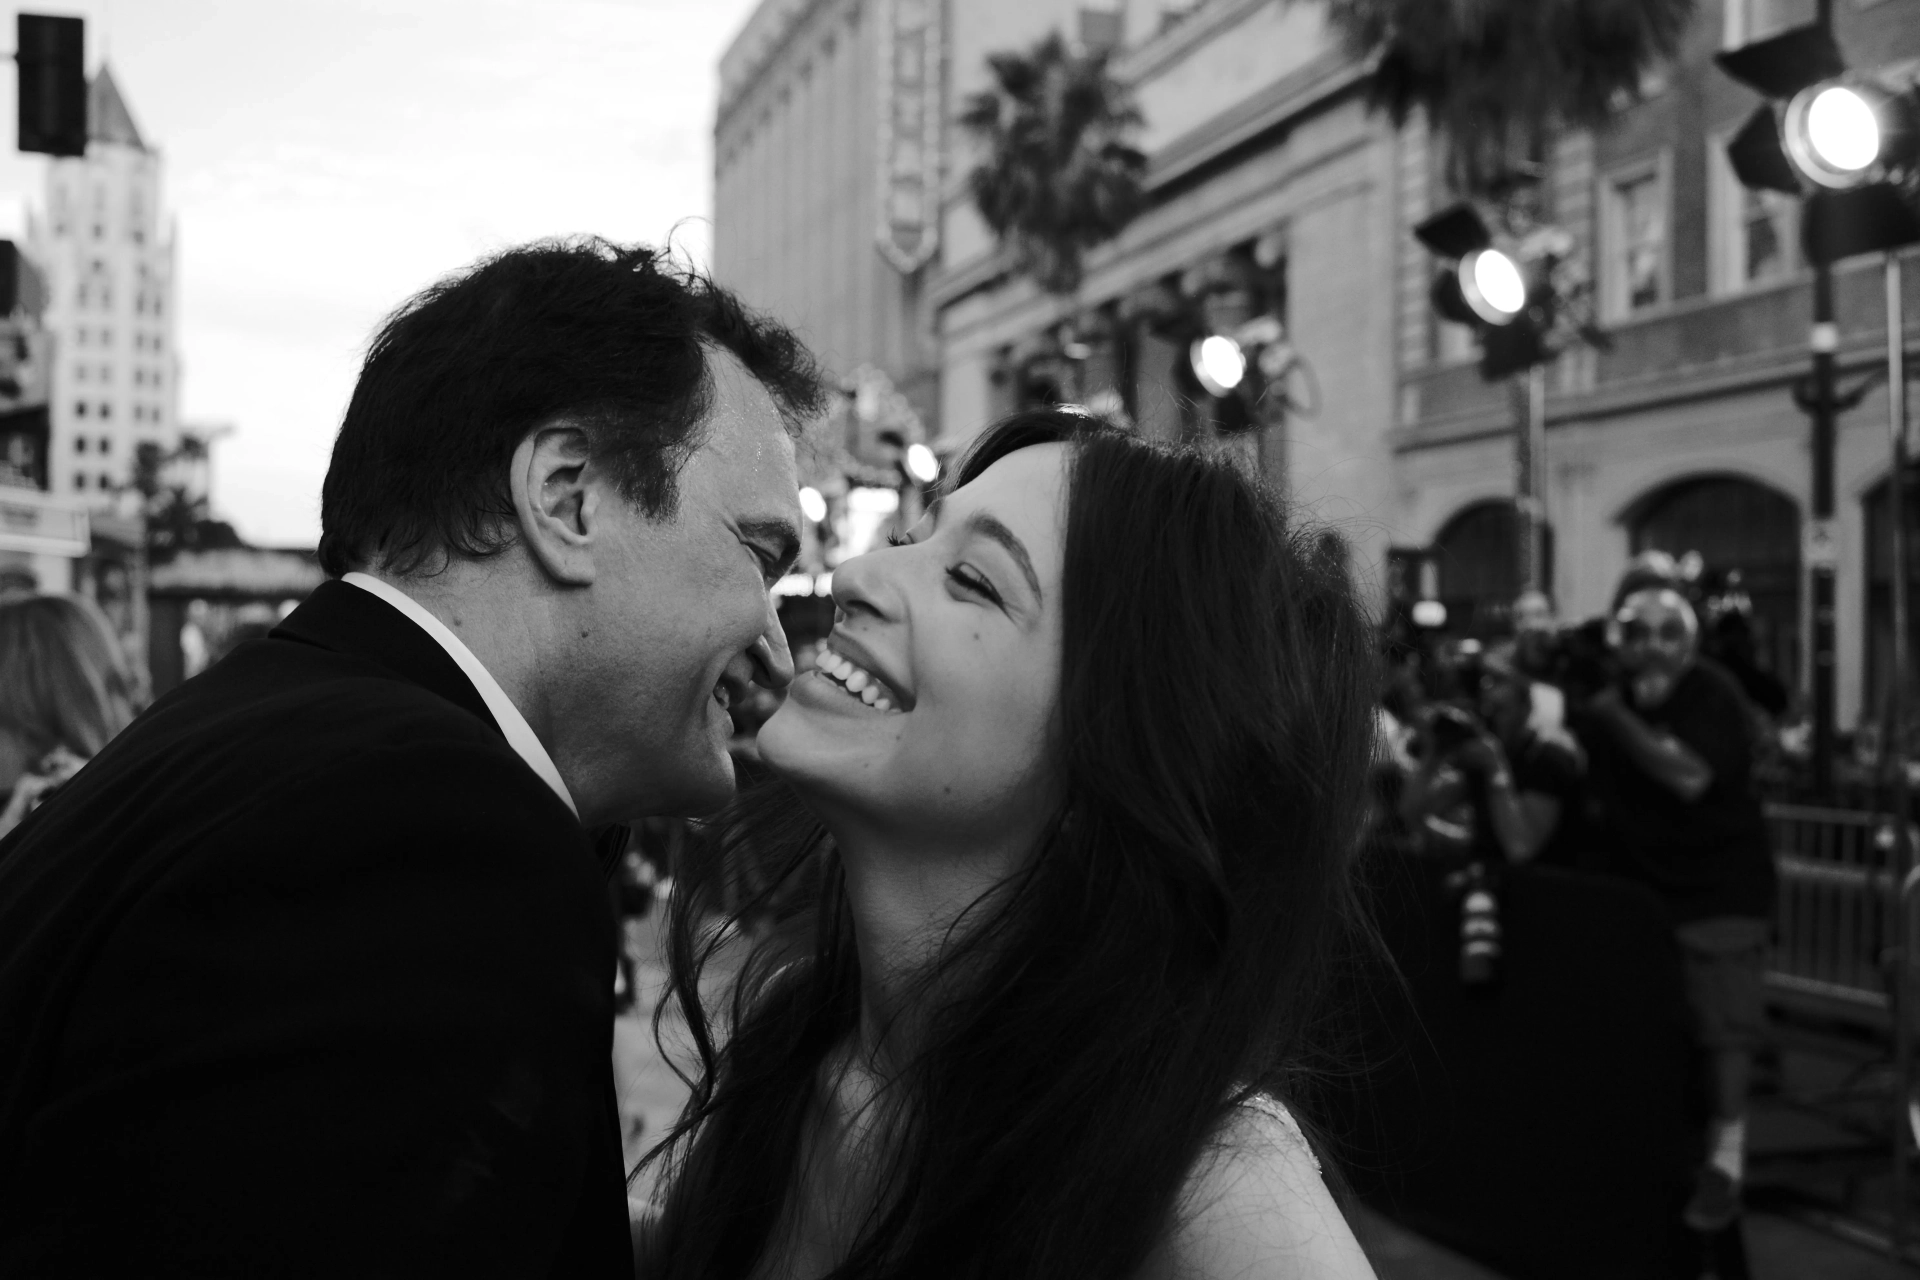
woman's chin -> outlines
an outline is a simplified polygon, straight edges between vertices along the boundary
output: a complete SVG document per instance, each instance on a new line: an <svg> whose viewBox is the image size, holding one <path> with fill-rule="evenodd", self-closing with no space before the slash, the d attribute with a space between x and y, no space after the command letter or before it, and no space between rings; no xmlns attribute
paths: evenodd
<svg viewBox="0 0 1920 1280"><path fill-rule="evenodd" d="M878 798L855 793L849 783L866 782L868 790L881 771L873 767L872 743L860 740L864 735L853 733L843 717L824 713L789 699L759 730L758 741L762 762L775 774L810 800L822 801L836 808L849 805L863 810L874 806Z"/></svg>

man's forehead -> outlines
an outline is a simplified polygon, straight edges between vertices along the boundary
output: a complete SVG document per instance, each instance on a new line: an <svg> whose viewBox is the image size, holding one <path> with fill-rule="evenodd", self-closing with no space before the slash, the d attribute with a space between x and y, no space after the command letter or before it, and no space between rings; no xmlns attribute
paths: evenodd
<svg viewBox="0 0 1920 1280"><path fill-rule="evenodd" d="M784 419L768 390L746 370L737 357L724 350L709 350L708 357L713 394L710 398L705 445L717 452L744 458L765 455L791 462L795 450Z"/></svg>

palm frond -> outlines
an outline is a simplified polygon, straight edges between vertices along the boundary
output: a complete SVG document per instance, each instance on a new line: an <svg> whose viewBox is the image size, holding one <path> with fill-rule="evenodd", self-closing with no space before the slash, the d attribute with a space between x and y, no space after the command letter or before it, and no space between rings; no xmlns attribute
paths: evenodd
<svg viewBox="0 0 1920 1280"><path fill-rule="evenodd" d="M968 185L978 211L999 240L1013 250L1018 266L1051 292L1070 293L1079 285L1083 252L1118 233L1142 208L1146 157L1126 140L1143 125L1143 117L1123 87L1108 72L1105 54L1074 55L1056 32L1023 53L997 53L987 58L993 85L968 97L955 120L982 147L982 160L969 172Z"/></svg>
<svg viewBox="0 0 1920 1280"><path fill-rule="evenodd" d="M1645 70L1676 55L1697 8L1696 0L1326 0L1329 20L1356 56L1377 59L1373 87L1375 101L1400 121L1419 108L1447 138L1455 183L1470 192L1480 190L1541 138L1563 126L1597 127L1611 117L1623 98L1637 97Z"/></svg>

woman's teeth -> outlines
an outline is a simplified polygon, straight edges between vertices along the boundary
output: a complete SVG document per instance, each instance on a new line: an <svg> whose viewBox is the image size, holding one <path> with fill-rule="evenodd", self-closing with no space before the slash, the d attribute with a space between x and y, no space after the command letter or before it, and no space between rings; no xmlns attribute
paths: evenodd
<svg viewBox="0 0 1920 1280"><path fill-rule="evenodd" d="M816 668L822 675L842 687L845 692L878 711L887 712L895 710L895 704L877 677L836 652L823 647L816 660Z"/></svg>

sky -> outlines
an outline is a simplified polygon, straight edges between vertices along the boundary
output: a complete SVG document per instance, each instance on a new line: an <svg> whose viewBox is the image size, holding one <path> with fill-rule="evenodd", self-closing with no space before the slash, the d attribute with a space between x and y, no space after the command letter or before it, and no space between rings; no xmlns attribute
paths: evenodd
<svg viewBox="0 0 1920 1280"><path fill-rule="evenodd" d="M312 546L318 538L318 493L334 435L369 335L385 314L419 288L491 250L542 236L589 232L619 240L670 243L703 264L711 241L711 133L719 56L755 5L749 0L98 0L92 3L31 5L31 11L86 17L89 71L105 57L145 139L163 153L163 210L177 221L176 350L181 354L181 421L234 427L214 450L214 511L262 546ZM0 149L0 206L42 205L46 159L12 152ZM15 137L11 58L0 73L0 135Z"/></svg>

